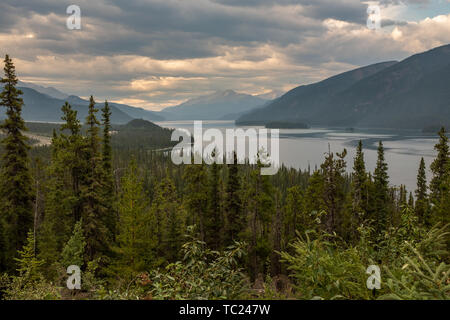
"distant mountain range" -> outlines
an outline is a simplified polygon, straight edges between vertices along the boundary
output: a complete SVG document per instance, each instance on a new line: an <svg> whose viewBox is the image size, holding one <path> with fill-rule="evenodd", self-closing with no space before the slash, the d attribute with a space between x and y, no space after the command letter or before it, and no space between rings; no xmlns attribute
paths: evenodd
<svg viewBox="0 0 450 320"><path fill-rule="evenodd" d="M410 57L400 62L391 61L376 64L346 72L316 83L297 87L263 107L254 110L240 117L236 123L266 123L270 121L289 121L302 122L310 125L409 128L421 129L426 127L443 125L450 126L450 45L445 45Z"/></svg>
<svg viewBox="0 0 450 320"><path fill-rule="evenodd" d="M236 124L298 123L307 125L357 127L411 128L415 129L434 128L441 126L450 127L450 45L445 45L410 57L400 62L391 61L374 64L339 74L319 82L294 88L281 96L275 91L256 96L236 92L232 90L221 91L191 99L179 105L168 107L159 112L151 111L127 105L111 102L112 122L116 124L123 124L135 119L142 119L150 121L177 120L236 120ZM26 121L61 122L61 107L67 100L77 112L83 122L87 114L88 101L74 95L69 95L54 88L19 81L18 87L22 89L24 102L23 116ZM0 119L5 118L5 109L0 107ZM102 105L103 101L98 101L98 108Z"/></svg>
<svg viewBox="0 0 450 320"><path fill-rule="evenodd" d="M212 94L206 95L191 99L179 105L165 108L159 113L168 120L221 120L225 119L229 120L233 120L237 118L241 115L257 107L262 106L268 102L268 100L261 97L236 92L232 90L227 90L223 91L219 91Z"/></svg>
<svg viewBox="0 0 450 320"><path fill-rule="evenodd" d="M84 122L88 109L89 101L74 95L69 95L51 87L46 87L34 84L19 81L18 86L23 92L24 107L22 113L23 118L27 121L60 122L62 114L61 108L65 101L69 102L78 115L79 120ZM119 124L123 124L135 119L142 119L152 121L161 121L165 119L156 112L150 111L144 109L116 103L110 101L109 105L112 113L111 118L112 123ZM0 119L5 118L5 109L0 107ZM97 108L100 108L104 103L98 100Z"/></svg>

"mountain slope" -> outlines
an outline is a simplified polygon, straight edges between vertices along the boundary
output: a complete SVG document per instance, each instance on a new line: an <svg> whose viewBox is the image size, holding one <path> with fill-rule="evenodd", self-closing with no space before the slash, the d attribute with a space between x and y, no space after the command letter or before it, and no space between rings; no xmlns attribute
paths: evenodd
<svg viewBox="0 0 450 320"><path fill-rule="evenodd" d="M31 88L21 87L23 94L24 106L22 110L22 115L25 121L59 122L62 122L61 117L62 115L61 108L64 104L66 100L57 99L45 94L39 92ZM118 124L126 123L134 119L114 106L110 105L112 114L111 117L111 122ZM87 105L71 103L72 108L77 111L79 121L84 122L88 112ZM5 118L5 109L3 106L0 110L0 119Z"/></svg>
<svg viewBox="0 0 450 320"><path fill-rule="evenodd" d="M360 80L376 73L396 63L394 60L388 62L380 63L357 69L343 73L313 84L296 87L263 108L259 108L240 117L237 122L283 121L305 121L312 122L313 116L328 104L332 103L334 95L350 87Z"/></svg>
<svg viewBox="0 0 450 320"><path fill-rule="evenodd" d="M422 128L433 125L450 125L450 45L446 45L423 53L414 55L372 76L362 80L338 95L334 106L329 106L328 110L335 109L340 111L340 116L333 119L326 115L321 119L331 123L335 122L361 126L382 127Z"/></svg>
<svg viewBox="0 0 450 320"><path fill-rule="evenodd" d="M54 98L61 99L66 99L69 95L58 90L52 87L46 87L32 83L19 81L18 83L18 87L23 87L30 88Z"/></svg>
<svg viewBox="0 0 450 320"><path fill-rule="evenodd" d="M237 114L248 111L254 108L262 105L267 102L267 100L254 96L245 94L237 93L232 90L226 90L188 100L180 105L166 108L162 110L161 114L169 120L218 120L228 115Z"/></svg>
<svg viewBox="0 0 450 320"><path fill-rule="evenodd" d="M450 45L445 45L420 54L414 55L398 63L390 62L373 65L348 72L311 85L298 87L290 91L267 106L249 113L239 118L237 122L262 121L302 121L315 125L352 126L410 128L421 129L428 126L445 125L450 126Z"/></svg>
<svg viewBox="0 0 450 320"><path fill-rule="evenodd" d="M166 119L157 112L150 111L138 107L134 107L127 105L117 103L113 102L109 102L109 105L114 107L126 114L135 119L142 119L150 121L162 121ZM70 95L66 100L70 103L82 105L89 105L89 101L83 99L74 95Z"/></svg>

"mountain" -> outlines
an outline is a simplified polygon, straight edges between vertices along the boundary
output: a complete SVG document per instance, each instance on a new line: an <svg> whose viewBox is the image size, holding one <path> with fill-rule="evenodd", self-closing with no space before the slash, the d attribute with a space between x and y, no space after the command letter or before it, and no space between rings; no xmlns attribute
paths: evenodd
<svg viewBox="0 0 450 320"><path fill-rule="evenodd" d="M265 107L253 111L240 117L236 123L280 121L299 121L314 125L406 128L421 129L425 127L436 125L450 126L450 44L419 54L414 55L400 62L385 62L357 69L335 76L314 84L297 87L275 100Z"/></svg>
<svg viewBox="0 0 450 320"><path fill-rule="evenodd" d="M162 121L166 119L157 112L146 110L142 108L129 106L130 105L121 104L113 102L109 102L109 106L113 106L124 113L135 119L142 119L150 121ZM89 101L74 95L70 95L66 100L70 103L82 105L89 105Z"/></svg>
<svg viewBox="0 0 450 320"><path fill-rule="evenodd" d="M179 142L171 141L171 136L174 129L163 128L149 121L141 119L134 119L126 124L120 125L113 125L112 128L115 132L112 136L112 145L117 148L129 150L131 148L147 149L145 150L164 148L173 146Z"/></svg>
<svg viewBox="0 0 450 320"><path fill-rule="evenodd" d="M130 119L143 119L151 121L161 121L165 120L163 116L159 115L158 112L150 111L141 108L113 102L109 102L110 107L116 108L126 115L124 117L123 115L119 117L119 112L116 111L117 115L117 123L122 123L127 121ZM27 82L18 81L18 88L27 88L35 90L39 93L44 94L52 98L67 101L72 105L88 106L90 102L75 95L70 95L66 93L60 91L52 87L46 87ZM37 118L35 119L30 119L28 120L45 121ZM60 121L58 120L47 120L50 121ZM130 118L126 118L127 114ZM103 103L99 103L98 107L99 106Z"/></svg>
<svg viewBox="0 0 450 320"><path fill-rule="evenodd" d="M59 122L62 122L61 118L62 114L61 109L67 99L60 99L54 98L46 94L41 93L31 88L24 87L20 87L23 93L24 107L22 110L22 115L25 121ZM134 119L113 105L110 105L112 114L111 117L111 122L117 124L126 123ZM88 112L88 109L86 104L71 103L72 108L77 111L79 121L84 122ZM0 119L5 119L5 109L3 106L0 110Z"/></svg>
<svg viewBox="0 0 450 320"><path fill-rule="evenodd" d="M254 96L246 94L238 93L232 90L227 90L225 91L219 91L212 94L191 99L177 106L168 107L162 110L161 115L162 115L169 120L218 120L229 115L237 114L245 112L262 105L266 103L267 100Z"/></svg>
<svg viewBox="0 0 450 320"><path fill-rule="evenodd" d="M273 100L279 97L284 94L284 92L279 90L269 90L271 91L261 94L255 96L266 100Z"/></svg>
<svg viewBox="0 0 450 320"><path fill-rule="evenodd" d="M58 90L52 87L46 87L27 82L18 81L18 87L23 87L30 88L54 98L61 99L66 99L69 95Z"/></svg>
<svg viewBox="0 0 450 320"><path fill-rule="evenodd" d="M335 95L350 87L362 79L378 72L396 63L394 60L388 62L380 63L346 72L329 78L314 84L298 86L270 103L266 106L259 108L240 117L236 122L248 122L283 121L304 121L311 122L313 117L325 106L331 104Z"/></svg>

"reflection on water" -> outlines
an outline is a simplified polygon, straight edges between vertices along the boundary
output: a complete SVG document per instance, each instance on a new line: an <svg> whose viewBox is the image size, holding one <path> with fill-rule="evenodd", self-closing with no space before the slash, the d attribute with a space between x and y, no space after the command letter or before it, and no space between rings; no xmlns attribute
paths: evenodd
<svg viewBox="0 0 450 320"><path fill-rule="evenodd" d="M376 164L378 140L382 140L385 148L385 157L389 167L390 182L394 185L404 184L410 192L416 189L416 177L420 159L424 157L428 170L435 155L433 147L438 142L437 135L423 134L419 131L407 130L369 129L355 129L351 132L342 129L312 128L310 129L280 129L280 162L289 167L299 168L304 170L309 167L313 170L321 164L329 147L332 152L339 152L346 148L348 153L346 158L349 172L352 168L356 145L360 139L363 143L367 170L373 171ZM223 130L236 127L233 121L203 121L203 129L215 128ZM164 121L156 124L171 128L184 128L192 131L194 121ZM429 169L427 175L429 182L430 174ZM250 127L241 127L245 129Z"/></svg>

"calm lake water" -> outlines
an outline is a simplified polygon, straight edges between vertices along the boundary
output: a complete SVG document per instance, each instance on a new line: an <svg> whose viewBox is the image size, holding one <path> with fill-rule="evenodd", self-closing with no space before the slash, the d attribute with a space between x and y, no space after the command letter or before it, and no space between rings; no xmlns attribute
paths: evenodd
<svg viewBox="0 0 450 320"><path fill-rule="evenodd" d="M431 177L429 167L435 156L434 145L438 142L437 134L423 134L418 130L363 129L355 128L352 133L343 129L321 128L314 127L309 129L281 129L279 142L280 154L280 162L287 166L305 170L310 166L311 170L320 166L329 147L332 152L341 152L345 147L347 151L347 170L351 172L356 148L359 139L363 142L367 170L373 171L376 164L378 140L382 141L385 148L385 157L388 164L391 185L405 184L409 191L414 191L416 187L416 176L421 156L423 157L427 166L427 180ZM215 128L223 130L236 127L233 121L203 121L203 129ZM175 128L183 128L192 131L193 127L193 121L165 121L156 123L162 127ZM264 128L255 126L254 128ZM241 127L245 129L250 127Z"/></svg>

